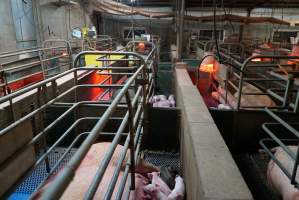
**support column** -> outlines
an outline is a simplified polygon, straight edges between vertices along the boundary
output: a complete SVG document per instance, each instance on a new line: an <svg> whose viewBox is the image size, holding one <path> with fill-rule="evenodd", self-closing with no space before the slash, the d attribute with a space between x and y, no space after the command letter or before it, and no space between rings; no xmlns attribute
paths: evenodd
<svg viewBox="0 0 299 200"><path fill-rule="evenodd" d="M182 57L182 48L183 44L182 42L183 38L184 22L185 3L185 0L180 0L182 1L178 1L177 8L178 17L177 38L177 45L178 61L181 61Z"/></svg>

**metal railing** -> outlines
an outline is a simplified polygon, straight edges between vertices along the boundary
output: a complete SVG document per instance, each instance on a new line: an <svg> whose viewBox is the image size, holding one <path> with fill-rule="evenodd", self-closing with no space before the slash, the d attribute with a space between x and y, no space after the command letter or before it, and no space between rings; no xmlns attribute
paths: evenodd
<svg viewBox="0 0 299 200"><path fill-rule="evenodd" d="M285 121L280 117L276 114L267 108L265 108L266 113L270 115L276 122L269 122L263 123L262 127L264 131L268 134L269 138L263 139L259 142L261 146L273 161L281 170L287 177L292 185L299 189L299 183L297 179L297 174L299 162L299 148L298 144L299 140L299 130L298 132L299 123L289 123ZM282 159L277 158L274 153L272 148L277 146L281 148L282 152L285 154L286 158ZM297 149L291 149L288 145L292 144Z"/></svg>
<svg viewBox="0 0 299 200"><path fill-rule="evenodd" d="M113 50L113 39L111 36L107 35L96 35L95 38L89 38L75 39L71 39L70 41L72 48L80 50L79 51L79 52L83 51L87 51L94 50L92 51L101 50Z"/></svg>
<svg viewBox="0 0 299 200"><path fill-rule="evenodd" d="M219 65L220 68L225 69L224 88L225 94L220 96L226 101L224 102L229 104L228 99L228 95L233 96L236 100L236 105L229 105L235 109L262 109L266 107L262 105L252 105L248 106L240 104L244 96L260 95L269 97L276 105L271 108L275 109L290 110L294 112L298 112L299 98L299 88L295 81L298 80L298 72L290 69L296 65L291 62L298 59L299 59L299 56L282 56L278 55L262 56L252 56L248 58L243 62L227 51L220 48L221 63ZM260 91L258 92L243 92L243 86L252 85ZM214 56L216 60L220 59L213 55L207 55L210 56ZM281 76L280 72L287 73Z"/></svg>
<svg viewBox="0 0 299 200"><path fill-rule="evenodd" d="M125 169L119 189L116 195L117 199L121 199L126 184L129 173L131 171L130 184L130 188L134 189L134 183L135 176L134 171L135 163L140 147L140 139L143 132L145 131L143 126L147 116L146 107L149 91L152 87L151 75L149 73L147 64L152 65L155 52L155 47L145 59L138 54L130 52L89 51L78 54L74 61L74 68L8 95L0 98L0 103L11 102L14 98L31 91L41 88L50 87L53 92L53 97L25 116L17 120L0 131L0 137L7 134L22 123L31 119L42 113L48 108L52 106L68 106L66 111L36 134L33 138L16 152L10 160L45 138L48 133L62 120L69 114L75 112L75 121L59 138L52 146L45 147L44 152L27 172L27 177L40 163L46 163L48 170L48 177L41 183L37 189L41 188L51 175L56 172L61 163L69 151L78 143L79 139L85 138L85 139L69 162L63 168L44 193L42 193L41 199L58 199L63 193L74 176L76 170L92 145L103 132L104 126L112 119L116 119L113 115L119 108L126 109L125 115L120 119L121 123L115 133L108 133L114 136L108 151L103 159L85 196L85 199L92 199L102 179L106 169L120 139L125 133L125 128L129 126L129 133L127 134L123 150L105 196L105 199L110 199L113 193L120 171L122 162L126 159L124 158L130 148L130 156ZM130 76L125 84L114 84L82 85L78 84L78 71L92 71L101 69L123 71L128 71L127 75ZM97 67L79 67L79 59L86 55L105 55L108 59L109 55L123 55L127 57L132 57L132 61L139 63L138 67L118 67L106 66L101 68ZM52 169L47 163L48 156L69 134L73 130L86 120L92 121L96 122L91 131L78 134L66 151ZM78 101L77 88L93 88L116 88L120 92L110 101ZM103 114L97 117L80 117L76 116L76 110L81 106L94 106L107 108ZM74 77L74 86L60 94L57 91L57 79L65 76L72 73ZM65 96L72 92L76 93L74 96L75 102L61 102ZM117 72L111 71L106 74L116 74ZM128 93L135 90L133 97ZM125 194L129 195L129 191ZM125 97L125 102L122 101ZM126 73L121 72L122 75Z"/></svg>
<svg viewBox="0 0 299 200"><path fill-rule="evenodd" d="M43 47L34 48L22 50L18 50L9 52L4 52L0 54L0 88L2 88L0 96L6 95L13 92L10 85L27 78L32 77L30 76L41 74L41 79L43 79L54 74L49 72L54 69L59 70L62 66L59 62L62 58L67 60L62 64L68 68L71 68L71 50L70 45L67 41L61 40L48 40L43 43ZM48 44L56 44L55 46Z"/></svg>

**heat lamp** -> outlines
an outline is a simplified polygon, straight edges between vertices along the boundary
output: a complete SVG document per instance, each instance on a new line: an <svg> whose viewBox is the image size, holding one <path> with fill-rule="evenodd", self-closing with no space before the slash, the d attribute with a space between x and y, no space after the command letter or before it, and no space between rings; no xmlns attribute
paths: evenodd
<svg viewBox="0 0 299 200"><path fill-rule="evenodd" d="M214 72L214 69L215 61L213 53L205 53L204 57L202 58L204 58L199 68L199 71L203 72L212 73Z"/></svg>

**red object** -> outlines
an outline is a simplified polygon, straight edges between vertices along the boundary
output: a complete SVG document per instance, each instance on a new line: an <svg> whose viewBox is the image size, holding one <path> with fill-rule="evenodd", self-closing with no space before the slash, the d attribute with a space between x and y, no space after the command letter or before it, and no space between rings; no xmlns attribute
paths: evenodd
<svg viewBox="0 0 299 200"><path fill-rule="evenodd" d="M141 51L143 49L144 51L145 45L143 42L141 42L138 44L138 47Z"/></svg>
<svg viewBox="0 0 299 200"><path fill-rule="evenodd" d="M21 80L19 80L9 84L8 85L9 88L12 92L20 89L28 85L30 85L38 82L44 79L43 77L43 73L42 72L37 74L36 74Z"/></svg>
<svg viewBox="0 0 299 200"><path fill-rule="evenodd" d="M292 51L290 55L291 56L299 56L299 45L294 45L292 49ZM293 60L289 60L288 63L289 64L298 64L299 63L299 59L291 59Z"/></svg>
<svg viewBox="0 0 299 200"><path fill-rule="evenodd" d="M214 70L214 64L204 64L206 65L201 65L199 70L203 72L212 73Z"/></svg>
<svg viewBox="0 0 299 200"><path fill-rule="evenodd" d="M214 58L213 53L209 52L207 52L206 54L205 52L204 59L201 64L199 68L199 71L203 72L212 73L215 71L215 62L216 62Z"/></svg>

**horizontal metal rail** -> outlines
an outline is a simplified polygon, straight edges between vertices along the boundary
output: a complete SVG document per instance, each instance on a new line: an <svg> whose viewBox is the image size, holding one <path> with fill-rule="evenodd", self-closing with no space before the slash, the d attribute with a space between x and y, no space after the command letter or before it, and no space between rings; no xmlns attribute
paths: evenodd
<svg viewBox="0 0 299 200"><path fill-rule="evenodd" d="M271 74L271 70L278 69L279 71L281 67L289 67L293 64L280 64L279 61L285 61L299 59L299 56L290 56L270 55L266 56L262 55L252 56L248 58L243 62L234 58L228 51L223 51L221 48L220 55L223 59L219 62L222 64L220 67L226 67L226 79L224 82L225 86L225 93L224 97L226 103L228 97L227 93L230 93L229 89L232 87L237 94L236 100L237 104L236 106L230 105L237 110L251 108L260 109L264 109L265 106L259 106L251 105L249 106L241 105L241 100L247 93L242 92L244 84L249 84L255 86L262 91L258 94L249 94L252 95L264 95L274 99L281 104L276 106L277 109L288 109L294 112L298 112L298 108L294 106L299 102L297 93L299 92L299 88L294 83L295 76L291 75L287 77L279 75L275 75ZM272 91L270 87L277 86L283 91L279 94ZM254 62L255 59L267 59L272 61L270 62ZM215 59L219 59L215 55Z"/></svg>
<svg viewBox="0 0 299 200"><path fill-rule="evenodd" d="M10 102L14 99L33 90L38 90L45 87L53 87L53 92L57 85L56 81L61 78L70 74L74 74L74 86L67 90L55 96L44 104L40 105L33 111L17 120L0 131L0 136L7 134L22 123L27 121L44 112L46 108L54 106L60 106L68 108L62 114L39 132L26 144L5 162L12 159L26 149L38 143L60 122L68 115L75 112L81 106L96 106L106 108L103 114L97 117L86 117L76 118L75 122L69 127L51 147L49 147L28 172L28 173L40 164L46 161L49 155L72 131L76 130L77 126L84 120L93 120L95 124L89 133L83 133L76 137L67 151L59 160L51 170L48 178L52 175L70 150L79 141L78 137L83 137L82 134L87 136L78 150L67 164L64 166L59 175L42 195L41 199L58 198L61 196L74 175L75 171L93 143L102 132L106 124L110 120L116 119L122 121L108 150L111 154L106 154L101 166L98 167L97 173L90 188L88 195L93 196L94 194L92 191L96 190L101 181L101 174L104 174L107 166L116 147L119 142L120 137L124 135L125 128L130 124L130 132L127 136L131 157L137 154L139 150L136 142L140 139L134 139L133 135L138 138L139 133L143 131L143 128L135 128L141 126L142 122L146 116L146 103L147 99L148 83L152 83L152 76L148 74L147 64L154 64L149 60L154 58L155 50L154 48L145 60L139 54L128 52L113 52L101 51L83 52L79 53L74 62L74 68L50 78L37 83L0 98L0 104ZM131 56L140 60L139 66L133 68L127 66L128 73L119 72L121 73L111 72L114 74L125 75L129 75L126 84L106 84L103 82L100 84L92 84L78 85L79 78L77 72L82 70L87 71L101 71L103 68L93 67L79 67L78 63L81 57L87 55L104 55L122 55ZM64 102L63 98L80 88L91 88L89 87L108 88L114 88L119 89L119 92L112 101L83 101L71 103L69 102ZM118 108L127 109L127 112L123 118L116 118L112 115ZM132 184L134 187L134 158L130 160L130 167ZM131 103L129 92L131 88L138 88ZM112 178L111 186L114 187L115 178ZM126 97L126 104L123 104L123 97ZM106 67L112 71L115 67ZM42 187L44 181L38 188ZM142 84L137 87L136 84ZM114 191L109 187L110 191ZM114 176L117 176L117 171Z"/></svg>
<svg viewBox="0 0 299 200"><path fill-rule="evenodd" d="M61 196L71 180L74 175L74 173L77 168L89 149L96 139L99 132L101 132L108 120L116 109L117 104L121 101L122 97L125 96L128 91L129 87L137 78L139 73L147 71L144 70L145 66L145 62L137 53L135 56L140 58L143 64L140 67L132 77L130 77L124 87L123 87L115 98L111 105L105 112L100 120L96 124L86 139L81 145L81 146L72 158L64 169L60 172L60 176L56 178L47 190L42 196L42 199L57 198ZM114 151L119 140L119 133L114 138L112 142L111 147L103 160L101 165L98 169L95 177L92 184L89 189L87 193L88 197L92 198L95 193L98 184L99 184L111 157ZM92 54L96 54L96 52L83 52L77 56L74 62L74 65L76 68L78 59L82 56L90 53ZM115 55L120 54L119 52L111 52ZM133 147L129 148L134 152ZM142 77L147 77L144 73ZM127 102L130 107L131 103ZM145 94L145 90L143 90L144 96Z"/></svg>
<svg viewBox="0 0 299 200"><path fill-rule="evenodd" d="M288 178L289 179L291 184L295 186L298 190L299 188L299 184L297 180L296 181L297 172L299 161L299 148L298 144L299 138L299 131L290 124L285 121L276 114L269 109L265 108L266 113L270 115L272 119L273 119L277 122L268 122L263 124L262 127L264 131L268 134L270 138L263 139L259 142L262 147L270 157L277 165ZM293 162L293 167L291 169L286 167L286 165L290 165L291 164L282 163L282 161L276 158L276 157L267 144L269 142L278 144L278 145L291 159L294 163ZM288 132L284 133L284 138L279 138L273 131L273 126L275 126L277 131L277 127L282 127L283 129L284 130ZM298 149L294 152L285 144L287 143L289 144L290 142L294 143L297 148ZM297 139L286 139L291 137L292 136L296 138ZM295 125L298 127L298 123L292 125Z"/></svg>
<svg viewBox="0 0 299 200"><path fill-rule="evenodd" d="M70 45L68 41L62 40L48 40L44 42L42 47L26 49L17 51L5 52L0 54L0 59L4 59L8 60L10 62L4 62L4 60L0 63L1 68L0 69L1 76L0 79L3 80L2 90L4 93L0 95L6 95L13 92L10 87L9 84L16 81L13 74L21 74L21 78L18 78L18 80L27 78L31 75L29 70L29 74L24 72L29 69L38 67L40 72L41 70L44 78L55 75L48 69L51 69L53 64L49 61L65 59L68 64L70 69L72 64L71 59L72 54ZM20 58L21 55L30 55L23 58ZM59 70L63 67L59 65ZM63 64L65 67L65 60Z"/></svg>

